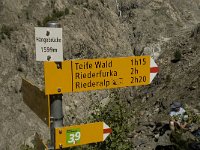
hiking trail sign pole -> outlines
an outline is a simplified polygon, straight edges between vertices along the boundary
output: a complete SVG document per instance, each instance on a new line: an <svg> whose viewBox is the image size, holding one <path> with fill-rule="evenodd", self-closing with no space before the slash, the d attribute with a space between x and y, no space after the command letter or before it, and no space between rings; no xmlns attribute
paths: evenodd
<svg viewBox="0 0 200 150"><path fill-rule="evenodd" d="M61 26L58 22L52 21L51 21L47 23L46 27L35 27L35 33L36 53L36 61L46 61L50 62L50 61L56 64L58 70L62 68L61 63L63 60L63 55L62 34L62 30ZM63 125L63 119L62 100L62 96L61 89L57 88L58 93L54 94L45 94L48 95L48 112L50 112L50 118L46 118L51 121L48 125L50 128L50 137L51 135L50 145L48 145L48 149L50 150L54 150L55 148L55 128L58 127L62 127Z"/></svg>
<svg viewBox="0 0 200 150"><path fill-rule="evenodd" d="M49 150L54 150L55 146L55 128L60 127L64 126L63 125L63 118L62 101L62 94L52 94L54 95L50 95L50 130L51 142L49 146L48 147ZM60 28L60 24L56 22L48 22L47 25L47 27L54 28ZM57 62L58 63L54 62L57 64L57 69L60 69L61 66L59 64L61 63ZM48 33L50 31L47 31L47 34L52 34L50 33L52 32ZM57 89L59 93L60 91L61 93L60 89ZM50 59L51 56L48 57L47 59ZM59 52L59 49L58 50Z"/></svg>
<svg viewBox="0 0 200 150"><path fill-rule="evenodd" d="M108 135L112 132L111 128L103 122L98 122L86 124L71 126L63 127L63 116L64 118L62 107L62 96L63 91L62 87L55 85L53 80L52 84L56 87L57 93L45 93L49 99L44 98L48 103L48 112L50 112L47 119L50 120L47 124L50 128L50 134L51 138L48 146L48 150L62 149L68 147L104 141ZM63 68L62 63L63 59L62 38L62 30L59 23L51 21L47 23L47 27L35 27L35 31L36 53L36 61L45 61L45 64L52 63L56 66L57 70L49 70L45 73L55 78L59 78L60 76L53 73L54 72L63 72Z"/></svg>

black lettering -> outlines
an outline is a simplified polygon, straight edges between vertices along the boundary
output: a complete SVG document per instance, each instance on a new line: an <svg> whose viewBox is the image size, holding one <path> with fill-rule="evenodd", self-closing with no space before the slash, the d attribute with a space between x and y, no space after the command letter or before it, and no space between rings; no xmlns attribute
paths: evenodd
<svg viewBox="0 0 200 150"><path fill-rule="evenodd" d="M78 73L76 73L75 79L80 79L80 74Z"/></svg>
<svg viewBox="0 0 200 150"><path fill-rule="evenodd" d="M57 52L57 49L53 49L52 52Z"/></svg>
<svg viewBox="0 0 200 150"><path fill-rule="evenodd" d="M141 77L143 76L139 76L139 83L141 83L143 78Z"/></svg>
<svg viewBox="0 0 200 150"><path fill-rule="evenodd" d="M95 77L95 73L92 73L91 78L94 78Z"/></svg>
<svg viewBox="0 0 200 150"><path fill-rule="evenodd" d="M110 76L113 76L113 72L114 71L110 70Z"/></svg>
<svg viewBox="0 0 200 150"><path fill-rule="evenodd" d="M139 81L139 80L136 76L135 78L135 83L138 83Z"/></svg>
<svg viewBox="0 0 200 150"><path fill-rule="evenodd" d="M131 83L134 83L134 77L130 77L132 78Z"/></svg>
<svg viewBox="0 0 200 150"><path fill-rule="evenodd" d="M108 62L109 61L101 62L102 61L99 61L95 62L96 69L97 68L105 68L112 67L112 61Z"/></svg>
<svg viewBox="0 0 200 150"><path fill-rule="evenodd" d="M135 66L139 65L139 61L136 59L131 59L132 66L133 65L137 65Z"/></svg>
<svg viewBox="0 0 200 150"><path fill-rule="evenodd" d="M143 60L139 59L140 64L139 65L143 64L140 62Z"/></svg>
<svg viewBox="0 0 200 150"><path fill-rule="evenodd" d="M146 82L146 76L143 76L143 82Z"/></svg>
<svg viewBox="0 0 200 150"><path fill-rule="evenodd" d="M45 38L43 38L44 43L46 43L47 39Z"/></svg>
<svg viewBox="0 0 200 150"><path fill-rule="evenodd" d="M101 71L97 73L96 76L97 77L101 77L101 74L102 70L99 70Z"/></svg>
<svg viewBox="0 0 200 150"><path fill-rule="evenodd" d="M85 88L86 88L87 84L85 83L84 82L82 86Z"/></svg>
<svg viewBox="0 0 200 150"><path fill-rule="evenodd" d="M112 67L112 62L111 60L108 64L108 67Z"/></svg>
<svg viewBox="0 0 200 150"><path fill-rule="evenodd" d="M146 65L146 58L143 58L143 65Z"/></svg>
<svg viewBox="0 0 200 150"><path fill-rule="evenodd" d="M110 81L106 81L105 85L107 88L110 84ZM104 81L105 81L105 80L104 79Z"/></svg>
<svg viewBox="0 0 200 150"><path fill-rule="evenodd" d="M146 82L146 76L141 76L137 77L131 77L131 83L139 83Z"/></svg>
<svg viewBox="0 0 200 150"><path fill-rule="evenodd" d="M99 86L104 86L104 82L99 82Z"/></svg>
<svg viewBox="0 0 200 150"><path fill-rule="evenodd" d="M138 70L135 68L131 68L131 74L138 74Z"/></svg>
<svg viewBox="0 0 200 150"><path fill-rule="evenodd" d="M114 76L117 76L117 71L114 71Z"/></svg>
<svg viewBox="0 0 200 150"><path fill-rule="evenodd" d="M102 62L99 61L95 62L96 68L101 68L101 63Z"/></svg>
<svg viewBox="0 0 200 150"><path fill-rule="evenodd" d="M77 70L79 69L78 64L80 63L75 63L76 67L76 71Z"/></svg>
<svg viewBox="0 0 200 150"><path fill-rule="evenodd" d="M83 73L82 76L82 78L87 78L87 77L86 73ZM82 73L82 72L81 71L81 73Z"/></svg>
<svg viewBox="0 0 200 150"><path fill-rule="evenodd" d="M80 82L76 82L76 89L79 88L80 88Z"/></svg>
<svg viewBox="0 0 200 150"><path fill-rule="evenodd" d="M36 41L45 43L50 42L62 42L62 39L58 38L59 37L55 38L44 38L36 37Z"/></svg>
<svg viewBox="0 0 200 150"><path fill-rule="evenodd" d="M138 59L134 58L136 59L131 59L131 64L136 66L141 65L146 65L146 58L140 59Z"/></svg>
<svg viewBox="0 0 200 150"><path fill-rule="evenodd" d="M95 87L95 82L92 82L92 85L90 86Z"/></svg>
<svg viewBox="0 0 200 150"><path fill-rule="evenodd" d="M135 59L134 65L138 65L138 61Z"/></svg>

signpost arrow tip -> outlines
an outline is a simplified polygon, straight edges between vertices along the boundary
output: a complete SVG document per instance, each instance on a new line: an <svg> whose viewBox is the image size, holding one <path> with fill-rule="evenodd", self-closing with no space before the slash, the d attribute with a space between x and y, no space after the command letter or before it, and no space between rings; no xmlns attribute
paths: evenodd
<svg viewBox="0 0 200 150"><path fill-rule="evenodd" d="M112 133L112 130L107 124L103 123L103 141L107 138L110 133Z"/></svg>
<svg viewBox="0 0 200 150"><path fill-rule="evenodd" d="M158 66L157 65L153 59L151 57L150 66L150 84L155 77L159 70Z"/></svg>

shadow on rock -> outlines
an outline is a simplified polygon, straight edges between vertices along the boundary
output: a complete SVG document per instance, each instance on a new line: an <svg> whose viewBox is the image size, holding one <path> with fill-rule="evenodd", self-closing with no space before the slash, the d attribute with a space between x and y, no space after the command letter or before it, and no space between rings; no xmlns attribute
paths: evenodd
<svg viewBox="0 0 200 150"><path fill-rule="evenodd" d="M181 150L179 149L178 148L176 145L169 145L165 146L159 145L154 149L157 150Z"/></svg>

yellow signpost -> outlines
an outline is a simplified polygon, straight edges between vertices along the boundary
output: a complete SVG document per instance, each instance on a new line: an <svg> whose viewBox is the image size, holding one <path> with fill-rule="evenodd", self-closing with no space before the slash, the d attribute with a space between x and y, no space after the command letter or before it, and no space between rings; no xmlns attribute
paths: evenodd
<svg viewBox="0 0 200 150"><path fill-rule="evenodd" d="M158 71L158 67L154 61L150 56L135 56L115 58L90 59L76 60L71 60L63 61L62 42L62 30L59 23L54 21L49 21L47 24L47 28L35 28L36 56L36 61L44 61L45 93L29 82L25 80L22 81L22 89L24 102L50 127L51 141L48 146L48 149L59 149L91 143L101 142L105 140L108 135L112 132L111 128L107 126L104 122L99 122L87 124L63 127L62 95L63 93L70 92L80 92L84 91L106 89L130 86L146 85L151 83ZM44 149L45 145L41 142L39 149Z"/></svg>
<svg viewBox="0 0 200 150"><path fill-rule="evenodd" d="M63 93L70 92L76 92L100 89L121 87L126 86L142 85L149 84L150 80L149 76L149 71L150 57L146 56L139 58L140 57L116 58L75 60L63 61L62 44L62 30L59 23L54 21L50 21L46 24L48 28L35 28L36 55L36 61L49 61L44 63L45 77L45 93L35 86L25 80L22 81L22 89L24 102L50 127L51 140L47 147L40 141L38 149L43 149L48 148L49 150L66 148L68 147L104 141L106 138L112 131L104 122L99 122L81 125L70 126L68 127L63 127L62 95ZM59 31L60 33L55 32L53 31ZM58 50L59 53L54 53ZM56 49L56 51L51 51Z"/></svg>
<svg viewBox="0 0 200 150"><path fill-rule="evenodd" d="M95 122L97 123L92 123L88 124L78 125L65 127L55 128L55 149L65 148L75 146L91 143L101 142L105 140L106 138L112 131L104 122Z"/></svg>
<svg viewBox="0 0 200 150"><path fill-rule="evenodd" d="M150 84L154 76L151 75L151 73L157 73L158 69L156 64L150 56L131 56L129 57L112 58L96 59L70 60L61 63L61 67L62 68L58 69L56 63L52 62L45 62L44 66L45 74L45 94L56 94L70 92L77 92L93 90L115 88L128 86L132 86L145 85ZM151 68L154 67L154 69Z"/></svg>

